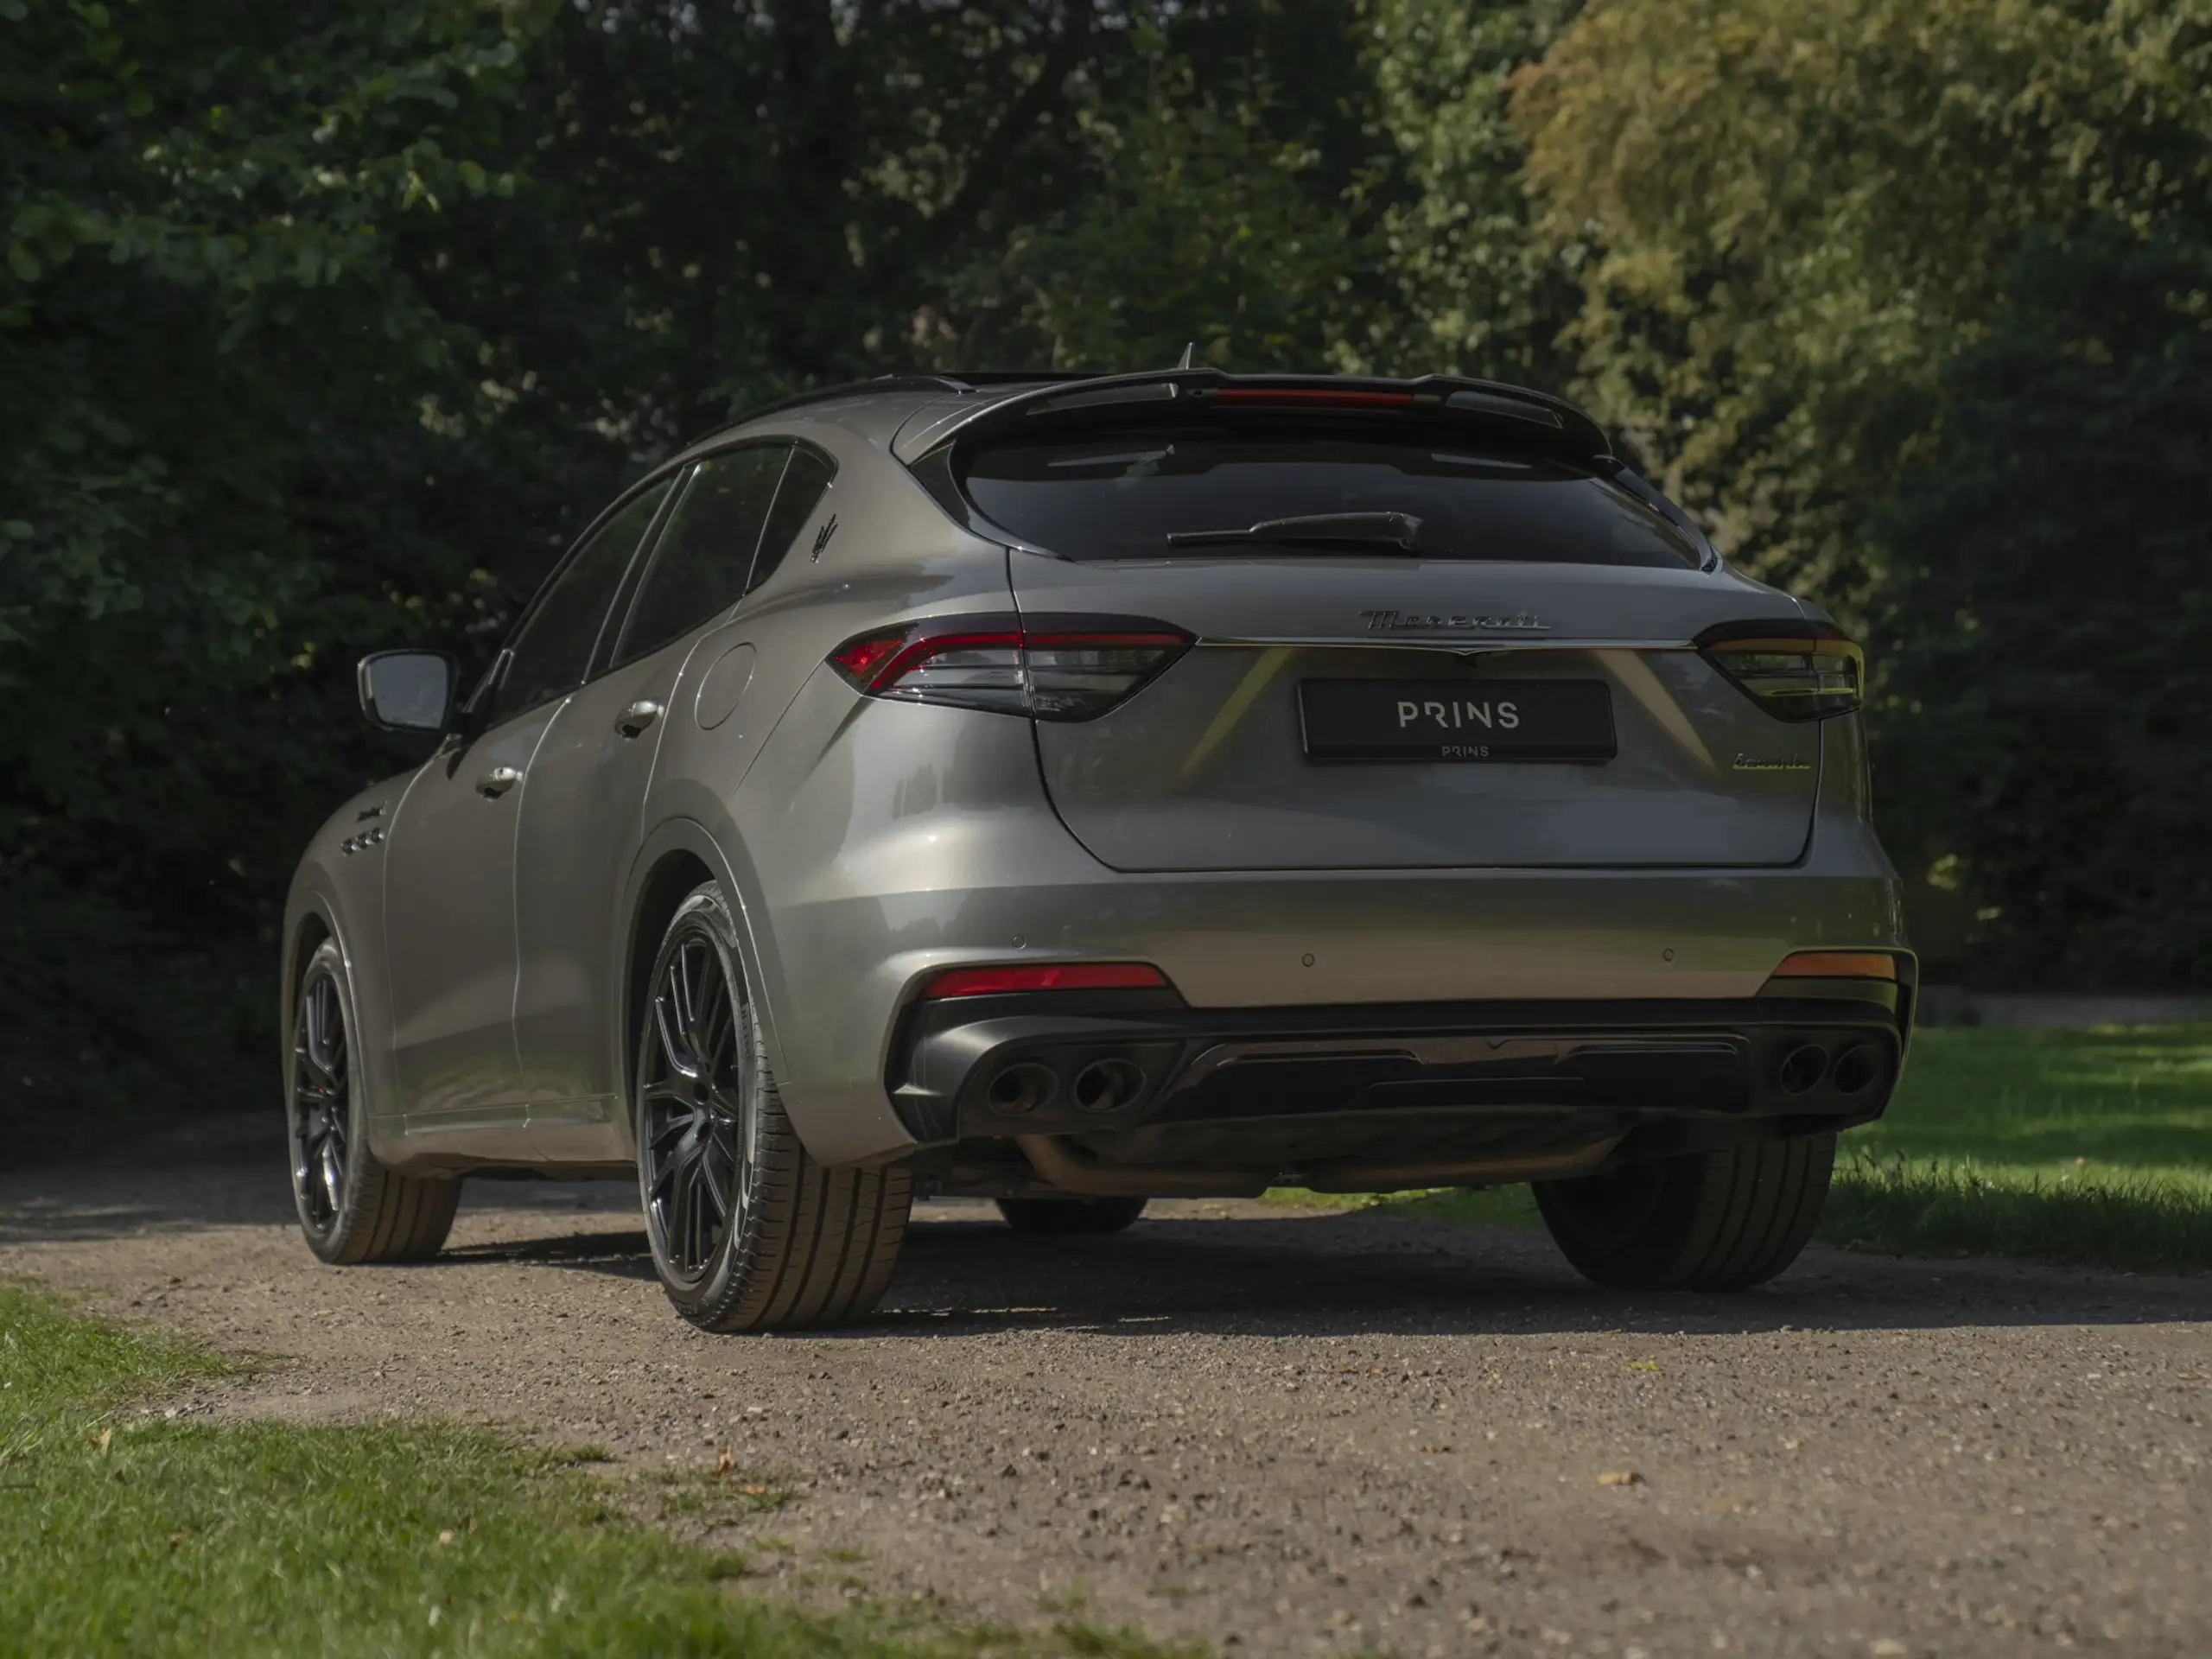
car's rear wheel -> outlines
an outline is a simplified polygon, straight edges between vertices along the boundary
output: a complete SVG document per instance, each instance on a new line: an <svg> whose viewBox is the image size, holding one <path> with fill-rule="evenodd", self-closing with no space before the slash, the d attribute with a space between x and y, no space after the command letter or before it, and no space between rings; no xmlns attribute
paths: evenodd
<svg viewBox="0 0 2212 1659"><path fill-rule="evenodd" d="M904 1169L825 1167L807 1154L784 1109L740 965L735 924L719 886L709 882L690 894L669 925L654 959L640 1027L632 1090L641 1195L656 1271L672 1304L695 1325L722 1332L832 1325L864 1316L881 1297L894 1268L911 1211L912 1178Z"/></svg>
<svg viewBox="0 0 2212 1659"><path fill-rule="evenodd" d="M1019 1232L1058 1235L1103 1235L1124 1230L1141 1217L1148 1200L1140 1197L1094 1198L1001 1198L996 1205L1010 1227Z"/></svg>
<svg viewBox="0 0 2212 1659"><path fill-rule="evenodd" d="M1575 1268L1599 1285L1624 1289L1739 1290L1761 1283L1784 1270L1800 1254L1819 1217L1830 1180L1836 1143L1834 1135L1819 1135L1675 1156L1580 1179L1535 1183L1535 1198L1554 1238Z"/></svg>
<svg viewBox="0 0 2212 1659"><path fill-rule="evenodd" d="M403 1176L377 1160L367 1146L366 1103L355 1060L353 1002L346 958L335 940L325 939L309 957L298 988L286 1089L287 1136L296 1206L303 1234L317 1257L334 1264L421 1261L435 1255L443 1244L457 1209L460 1181Z"/></svg>

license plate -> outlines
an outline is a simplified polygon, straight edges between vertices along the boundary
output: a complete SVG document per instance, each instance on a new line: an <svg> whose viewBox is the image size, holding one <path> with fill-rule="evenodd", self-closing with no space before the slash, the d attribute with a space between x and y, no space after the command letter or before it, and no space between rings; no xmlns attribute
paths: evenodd
<svg viewBox="0 0 2212 1659"><path fill-rule="evenodd" d="M1608 685L1599 681L1539 680L1308 680L1298 684L1304 753L1316 760L1389 760L1471 763L1611 760L1618 753Z"/></svg>

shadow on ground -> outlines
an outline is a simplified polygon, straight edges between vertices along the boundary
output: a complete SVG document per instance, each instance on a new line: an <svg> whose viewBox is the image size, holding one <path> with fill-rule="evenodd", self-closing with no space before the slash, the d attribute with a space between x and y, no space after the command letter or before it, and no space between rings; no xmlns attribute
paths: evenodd
<svg viewBox="0 0 2212 1659"><path fill-rule="evenodd" d="M1178 1332L1290 1336L1644 1330L1707 1332L2145 1324L2212 1318L2212 1283L1957 1262L1929 1262L1816 1249L1775 1284L1741 1297L1622 1296L1594 1290L1573 1276L1540 1233L1466 1228L1397 1216L1287 1211L1259 1203L1166 1204L1128 1234L1105 1238L1018 1238L977 1203L931 1205L918 1209L898 1276L876 1317L843 1334L858 1338L1041 1328L1147 1336ZM0 1243L29 1245L237 1227L289 1230L293 1214L281 1166L184 1165L163 1171L49 1168L0 1179ZM531 1263L650 1284L651 1260L624 1185L475 1181L467 1190L461 1242L429 1265L352 1271L465 1275L481 1266ZM470 1239L469 1215L481 1217L498 1237Z"/></svg>

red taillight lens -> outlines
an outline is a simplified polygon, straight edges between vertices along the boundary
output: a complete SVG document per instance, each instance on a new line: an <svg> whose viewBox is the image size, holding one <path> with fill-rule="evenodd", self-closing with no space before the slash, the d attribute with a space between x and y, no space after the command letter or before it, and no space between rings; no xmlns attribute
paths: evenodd
<svg viewBox="0 0 2212 1659"><path fill-rule="evenodd" d="M930 1000L1050 990L1165 988L1170 983L1158 969L1144 963L1105 963L982 967L950 970L928 982L920 995Z"/></svg>
<svg viewBox="0 0 2212 1659"><path fill-rule="evenodd" d="M1857 711L1863 700L1865 670L1862 649L1834 626L1806 620L1721 624L1702 632L1695 642L1700 651L1719 671L1776 717L1794 721L1822 719Z"/></svg>
<svg viewBox="0 0 2212 1659"><path fill-rule="evenodd" d="M856 690L873 696L1068 721L1091 719L1126 700L1188 648L1190 636L1155 621L1116 618L1017 618L995 616L943 619L859 635L831 653L829 661Z"/></svg>

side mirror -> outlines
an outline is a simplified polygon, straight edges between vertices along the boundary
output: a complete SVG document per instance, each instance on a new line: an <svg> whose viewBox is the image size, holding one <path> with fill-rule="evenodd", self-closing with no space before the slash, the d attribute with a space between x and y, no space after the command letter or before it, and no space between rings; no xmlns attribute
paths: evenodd
<svg viewBox="0 0 2212 1659"><path fill-rule="evenodd" d="M362 709L371 722L385 729L443 734L449 728L458 666L454 658L443 652L394 649L373 653L361 659L358 668L358 689Z"/></svg>

